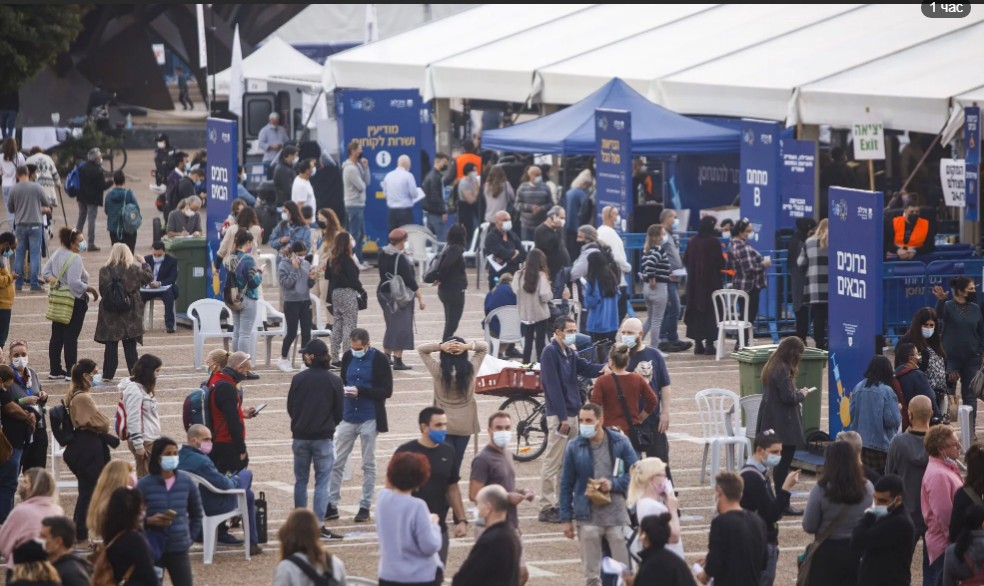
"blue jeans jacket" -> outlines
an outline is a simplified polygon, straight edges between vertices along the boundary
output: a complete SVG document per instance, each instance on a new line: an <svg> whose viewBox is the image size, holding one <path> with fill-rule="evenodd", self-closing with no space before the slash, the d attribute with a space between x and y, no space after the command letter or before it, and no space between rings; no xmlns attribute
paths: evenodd
<svg viewBox="0 0 984 586"><path fill-rule="evenodd" d="M866 381L862 380L855 387L850 396L850 408L851 422L848 429L858 432L861 436L865 448L887 452L892 439L898 432L901 422L901 415L898 399L891 388L883 384L872 386L866 386Z"/></svg>
<svg viewBox="0 0 984 586"><path fill-rule="evenodd" d="M560 481L559 509L561 521L585 520L590 518L591 504L585 493L588 479L594 477L594 468L592 454L590 448L590 440L580 436L567 444ZM623 473L618 476L608 476L612 485L612 491L626 496L630 478L630 469L638 458L627 437L620 432L604 429L608 439L608 444L612 462L619 458L624 462Z"/></svg>

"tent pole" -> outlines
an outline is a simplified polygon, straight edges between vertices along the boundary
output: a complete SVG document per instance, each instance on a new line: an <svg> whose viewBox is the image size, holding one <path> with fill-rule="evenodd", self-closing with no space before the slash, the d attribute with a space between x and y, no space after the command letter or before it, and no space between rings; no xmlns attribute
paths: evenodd
<svg viewBox="0 0 984 586"><path fill-rule="evenodd" d="M868 166L870 192L875 190L875 186L874 167L873 160L869 159L868 162Z"/></svg>

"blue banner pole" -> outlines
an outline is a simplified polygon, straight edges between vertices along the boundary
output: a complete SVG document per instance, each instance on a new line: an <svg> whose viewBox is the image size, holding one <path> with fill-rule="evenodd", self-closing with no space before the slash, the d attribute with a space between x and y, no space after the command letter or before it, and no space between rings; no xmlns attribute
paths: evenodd
<svg viewBox="0 0 984 586"><path fill-rule="evenodd" d="M207 137L206 146L208 157L208 165L206 181L207 195L206 224L206 234L209 265L207 269L210 285L207 289L209 298L222 299L222 282L225 277L225 270L221 266L216 270L215 261L221 241L221 227L230 213L232 200L236 197L238 180L237 135L238 129L237 122L223 119L209 118L207 122Z"/></svg>

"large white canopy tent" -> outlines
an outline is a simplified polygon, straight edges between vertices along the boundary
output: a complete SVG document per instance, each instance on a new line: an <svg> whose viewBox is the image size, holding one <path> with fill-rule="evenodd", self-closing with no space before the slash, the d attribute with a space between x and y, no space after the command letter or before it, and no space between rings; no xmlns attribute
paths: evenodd
<svg viewBox="0 0 984 586"><path fill-rule="evenodd" d="M317 86L322 72L322 67L278 37L269 37L265 43L242 61L242 72L245 80L282 81ZM231 73L231 68L216 73L214 80L217 94L228 95ZM214 79L210 75L208 81L210 89Z"/></svg>

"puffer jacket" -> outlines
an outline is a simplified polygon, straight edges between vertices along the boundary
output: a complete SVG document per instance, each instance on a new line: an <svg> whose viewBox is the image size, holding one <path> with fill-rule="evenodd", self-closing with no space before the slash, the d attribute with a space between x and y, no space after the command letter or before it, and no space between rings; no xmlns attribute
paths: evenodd
<svg viewBox="0 0 984 586"><path fill-rule="evenodd" d="M162 513L170 509L177 513L171 525L166 529L148 526L146 531L148 540L155 548L155 552L168 553L186 553L192 545L192 536L199 534L202 528L203 511L199 491L190 477L179 471L175 471L175 484L168 491L162 476L151 474L140 479L136 486L146 500L146 514L148 518L158 513Z"/></svg>
<svg viewBox="0 0 984 586"><path fill-rule="evenodd" d="M585 520L590 518L591 504L585 493L588 479L594 477L594 468L589 439L580 436L568 443L566 448L560 482L559 508L561 521ZM612 462L619 458L623 461L623 475L609 477L612 492L626 495L630 479L630 468L639 459L627 437L618 432L603 429L607 436L609 450Z"/></svg>

